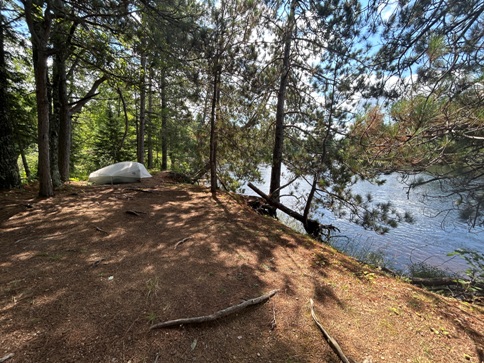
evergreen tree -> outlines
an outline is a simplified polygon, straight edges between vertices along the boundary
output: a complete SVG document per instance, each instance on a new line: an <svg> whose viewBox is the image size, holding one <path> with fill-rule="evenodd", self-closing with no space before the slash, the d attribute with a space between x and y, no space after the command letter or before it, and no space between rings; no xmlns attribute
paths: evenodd
<svg viewBox="0 0 484 363"><path fill-rule="evenodd" d="M124 139L123 122L119 119L121 115L117 116L111 105L106 105L104 117L99 120L98 132L96 136L96 140L94 146L94 150L96 163L96 167L103 167L117 162L134 159L134 153L130 152L129 143L127 146Z"/></svg>
<svg viewBox="0 0 484 363"><path fill-rule="evenodd" d="M50 113L48 82L48 65L49 51L48 47L50 34L53 22L52 4L50 2L27 0L21 0L25 12L26 22L28 26L31 37L32 49L32 58L34 70L36 95L38 127L38 165L39 195L43 197L49 197L54 195L53 183L51 178L50 155L49 130Z"/></svg>
<svg viewBox="0 0 484 363"><path fill-rule="evenodd" d="M257 100L257 90L247 86L253 79L246 79L250 76L257 77L257 55L254 43L255 30L260 20L261 13L256 4L250 1L242 1L238 2L222 1L221 3L213 4L211 10L212 28L209 28L205 45L205 52L207 64L206 86L210 107L209 115L210 125L210 182L212 194L218 189L218 180L225 179L231 171L237 169L241 172L240 164L236 159L244 159L247 155L236 154L236 149L225 148L227 139L222 140L221 136L228 132L233 136L233 131L243 127L245 133L250 132L257 115L247 116L249 109L244 109L242 116L237 110L238 105L245 104L250 92L253 96L252 101ZM256 109L258 101L254 101L252 109ZM254 158L253 170L258 162ZM240 142L241 146L246 144ZM229 153L231 157L227 158Z"/></svg>
<svg viewBox="0 0 484 363"><path fill-rule="evenodd" d="M20 182L17 160L19 152L15 144L15 132L10 103L11 98L9 92L9 80L6 56L5 37L7 33L7 22L3 15L4 7L4 1L0 1L0 188L10 188L19 186Z"/></svg>
<svg viewBox="0 0 484 363"><path fill-rule="evenodd" d="M454 195L458 206L472 227L484 225L483 200L482 188L484 133L483 111L484 37L484 3L480 1L435 0L431 1L418 1L398 5L389 18L381 19L380 26L384 44L376 55L382 83L386 80L393 80L391 97L401 97L388 109L393 123L381 130L378 143L382 145L376 159L383 169L400 171L411 174L422 171L429 173L434 177L430 180L416 180L408 186L415 188L432 180L439 182L442 188L440 195ZM386 3L374 2L375 12L380 14Z"/></svg>
<svg viewBox="0 0 484 363"><path fill-rule="evenodd" d="M275 139L270 194L277 197L289 184L304 177L311 186L310 191L301 206L303 224L309 234L320 235L322 227L311 218L315 205L323 206L368 228L385 233L389 225L393 226L404 218L386 204L378 206L351 192L351 187L358 178L374 178L375 176L360 169L347 157L344 136L352 119L355 105L366 85L369 60L364 45L366 37L365 12L357 1L330 1L318 2L293 1L274 4L283 7L277 14L289 14L279 22L286 25L281 30L281 41L274 49L275 59L280 59L282 63L277 97ZM286 166L292 175L288 184L280 186L280 152Z"/></svg>

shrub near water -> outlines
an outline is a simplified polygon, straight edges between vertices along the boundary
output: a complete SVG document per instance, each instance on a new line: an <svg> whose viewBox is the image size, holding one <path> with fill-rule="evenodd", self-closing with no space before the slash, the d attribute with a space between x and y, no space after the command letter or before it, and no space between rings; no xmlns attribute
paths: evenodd
<svg viewBox="0 0 484 363"><path fill-rule="evenodd" d="M410 277L419 278L442 278L453 277L447 272L437 267L431 265L425 262L417 262L419 263L414 263L408 266L408 273Z"/></svg>
<svg viewBox="0 0 484 363"><path fill-rule="evenodd" d="M484 254L476 251L463 249L458 249L453 252L448 254L450 256L459 256L464 259L469 267L468 268L465 273L472 283L484 284Z"/></svg>

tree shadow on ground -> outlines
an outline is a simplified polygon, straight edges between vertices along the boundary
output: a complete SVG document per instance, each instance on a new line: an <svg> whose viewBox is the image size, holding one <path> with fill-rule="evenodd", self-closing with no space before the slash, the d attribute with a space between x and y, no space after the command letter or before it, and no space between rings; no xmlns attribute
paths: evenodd
<svg viewBox="0 0 484 363"><path fill-rule="evenodd" d="M2 300L2 333L5 343L4 348L16 354L16 362L49 361L146 361L158 353L163 362L181 362L195 359L209 362L289 361L309 362L328 353L324 348L311 348L309 343L296 344L282 333L286 326L295 326L301 310L291 297L299 296L298 285L289 274L288 267L293 261L281 262L274 252L285 239L283 231L275 231L269 226L261 226L256 215L235 205L212 204L210 196L202 189L184 190L175 186L153 186L149 192L115 186L82 189L73 194L37 201L31 209L12 215L2 223L1 268ZM165 331L149 331L149 325L154 322L182 317L205 315L261 294L275 288L282 289L270 302L216 322L197 327L187 327ZM271 327L275 311L282 316L275 327ZM294 249L290 242L286 241L285 249ZM311 330L305 327L300 334Z"/></svg>
<svg viewBox="0 0 484 363"><path fill-rule="evenodd" d="M0 354L15 353L15 362L64 362L68 361L103 362L154 362L157 356L163 362L203 361L210 362L337 362L336 358L324 342L309 313L308 300L314 298L320 318L352 358L361 360L368 352L387 356L396 350L408 349L408 358L419 356L418 344L404 344L415 339L414 330L405 331L399 327L423 322L399 305L410 293L401 291L403 286L363 266L325 246L320 246L271 219L261 217L223 193L216 200L203 188L167 184L160 180L135 186L73 187L57 197L33 202L31 208L23 208L0 223L2 238L0 245L0 323L2 327ZM270 301L208 324L149 331L150 324L162 321L210 314L275 289L280 290ZM423 348L437 352L449 342L436 340L426 332L421 341L432 346ZM463 325L478 334L478 327L463 321ZM469 342L460 340L456 351ZM475 334L474 347L481 336Z"/></svg>

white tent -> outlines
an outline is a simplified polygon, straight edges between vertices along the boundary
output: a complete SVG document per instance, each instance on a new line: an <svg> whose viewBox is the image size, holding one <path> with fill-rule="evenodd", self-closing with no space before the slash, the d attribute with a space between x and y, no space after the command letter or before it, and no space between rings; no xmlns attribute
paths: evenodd
<svg viewBox="0 0 484 363"><path fill-rule="evenodd" d="M139 182L143 178L147 178L151 177L151 176L142 163L134 162L119 162L95 171L89 175L89 182L96 184L107 184L126 183Z"/></svg>

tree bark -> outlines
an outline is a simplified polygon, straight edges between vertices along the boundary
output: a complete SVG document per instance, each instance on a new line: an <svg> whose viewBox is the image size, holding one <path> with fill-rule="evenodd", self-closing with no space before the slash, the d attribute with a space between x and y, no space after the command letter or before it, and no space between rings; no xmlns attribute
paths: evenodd
<svg viewBox="0 0 484 363"><path fill-rule="evenodd" d="M168 170L168 137L167 132L168 132L167 128L168 118L167 97L166 90L166 75L164 70L162 73L160 85L161 109L161 147L162 157L161 166L161 170Z"/></svg>
<svg viewBox="0 0 484 363"><path fill-rule="evenodd" d="M39 46L33 44L34 69L36 86L36 99L38 119L38 168L39 190L39 196L44 197L49 197L54 195L53 184L51 176L50 155L49 130L50 119L49 118L49 105L47 73L48 69L47 62L48 56L45 47Z"/></svg>
<svg viewBox="0 0 484 363"><path fill-rule="evenodd" d="M145 142L144 143L145 135L146 97L146 87L145 83L146 77L145 75L146 71L146 55L142 53L141 58L141 66L140 89L140 113L138 134L137 153L137 158L138 162L144 164Z"/></svg>
<svg viewBox="0 0 484 363"><path fill-rule="evenodd" d="M221 59L222 45L222 41L224 29L223 18L222 20L221 29L218 31L216 41L217 47L213 61L212 70L212 87L213 91L211 103L210 130L210 155L209 159L210 167L210 185L211 193L215 194L218 188L217 169L217 150L218 146L217 123L217 115L218 117L217 109L220 96L220 79L222 71ZM222 2L222 9L225 5L225 2Z"/></svg>
<svg viewBox="0 0 484 363"><path fill-rule="evenodd" d="M117 86L117 92L120 98L122 104L124 117L125 122L124 123L124 132L119 144L116 149L116 155L120 154L125 142L128 132L129 125L129 121L126 102L122 93L122 91L119 86L118 88Z"/></svg>
<svg viewBox="0 0 484 363"><path fill-rule="evenodd" d="M152 118L153 112L153 78L154 74L153 67L150 67L149 73L148 88L148 111L147 116L148 114L147 121L147 155L148 159L147 164L148 169L153 169L153 116Z"/></svg>
<svg viewBox="0 0 484 363"><path fill-rule="evenodd" d="M59 133L61 126L63 115L61 102L62 92L62 73L65 73L65 63L62 58L61 54L57 53L53 58L52 71L52 83L49 89L52 101L52 109L49 127L50 131L49 132L51 176L54 188L61 186L62 184L59 168L59 142L60 138Z"/></svg>
<svg viewBox="0 0 484 363"><path fill-rule="evenodd" d="M220 91L219 90L219 85L220 71L219 69L218 58L215 62L213 80L213 90L211 111L210 128L210 187L212 193L216 193L217 189L217 143L217 105L219 98Z"/></svg>
<svg viewBox="0 0 484 363"><path fill-rule="evenodd" d="M283 156L284 136L285 103L286 97L286 92L290 73L291 63L291 49L293 30L295 23L295 16L296 0L292 0L287 22L287 27L284 36L284 50L282 70L277 99L276 117L273 152L270 188L269 193L274 200L279 200Z"/></svg>
<svg viewBox="0 0 484 363"><path fill-rule="evenodd" d="M42 6L34 5L32 0L21 0L25 8L26 21L31 35L32 49L32 54L36 92L36 98L38 129L38 166L39 196L44 197L49 197L54 195L53 185L51 175L49 141L49 108L48 85L47 77L48 69L47 61L49 55L47 49L52 23L52 17L50 5L48 2L43 12Z"/></svg>
<svg viewBox="0 0 484 363"><path fill-rule="evenodd" d="M32 176L31 173L25 153L25 151L22 145L19 145L20 153L23 167L24 167L25 172L27 180L30 180Z"/></svg>
<svg viewBox="0 0 484 363"><path fill-rule="evenodd" d="M53 42L56 53L54 59L53 69L54 78L56 101L54 104L55 113L59 125L58 138L57 163L61 182L65 182L69 180L70 174L70 158L72 143L72 116L71 109L69 102L67 80L67 70L66 61L68 57L72 52L72 39L79 23L75 22L69 25L69 31L67 36L64 34L69 24L59 23L57 27L53 38ZM63 3L60 0L56 5L56 11L60 12L60 16L64 15Z"/></svg>
<svg viewBox="0 0 484 363"><path fill-rule="evenodd" d="M59 130L58 161L60 177L62 182L66 182L69 181L70 175L70 159L72 144L72 116L68 102L68 97L67 84L65 58L62 61L59 77L59 87L58 91L59 95Z"/></svg>
<svg viewBox="0 0 484 363"><path fill-rule="evenodd" d="M48 56L46 50L46 43L39 45L33 44L34 69L36 86L36 99L38 119L38 167L39 189L39 196L44 197L49 197L54 195L53 184L51 176L49 130L50 119L47 75L48 68L47 63Z"/></svg>

